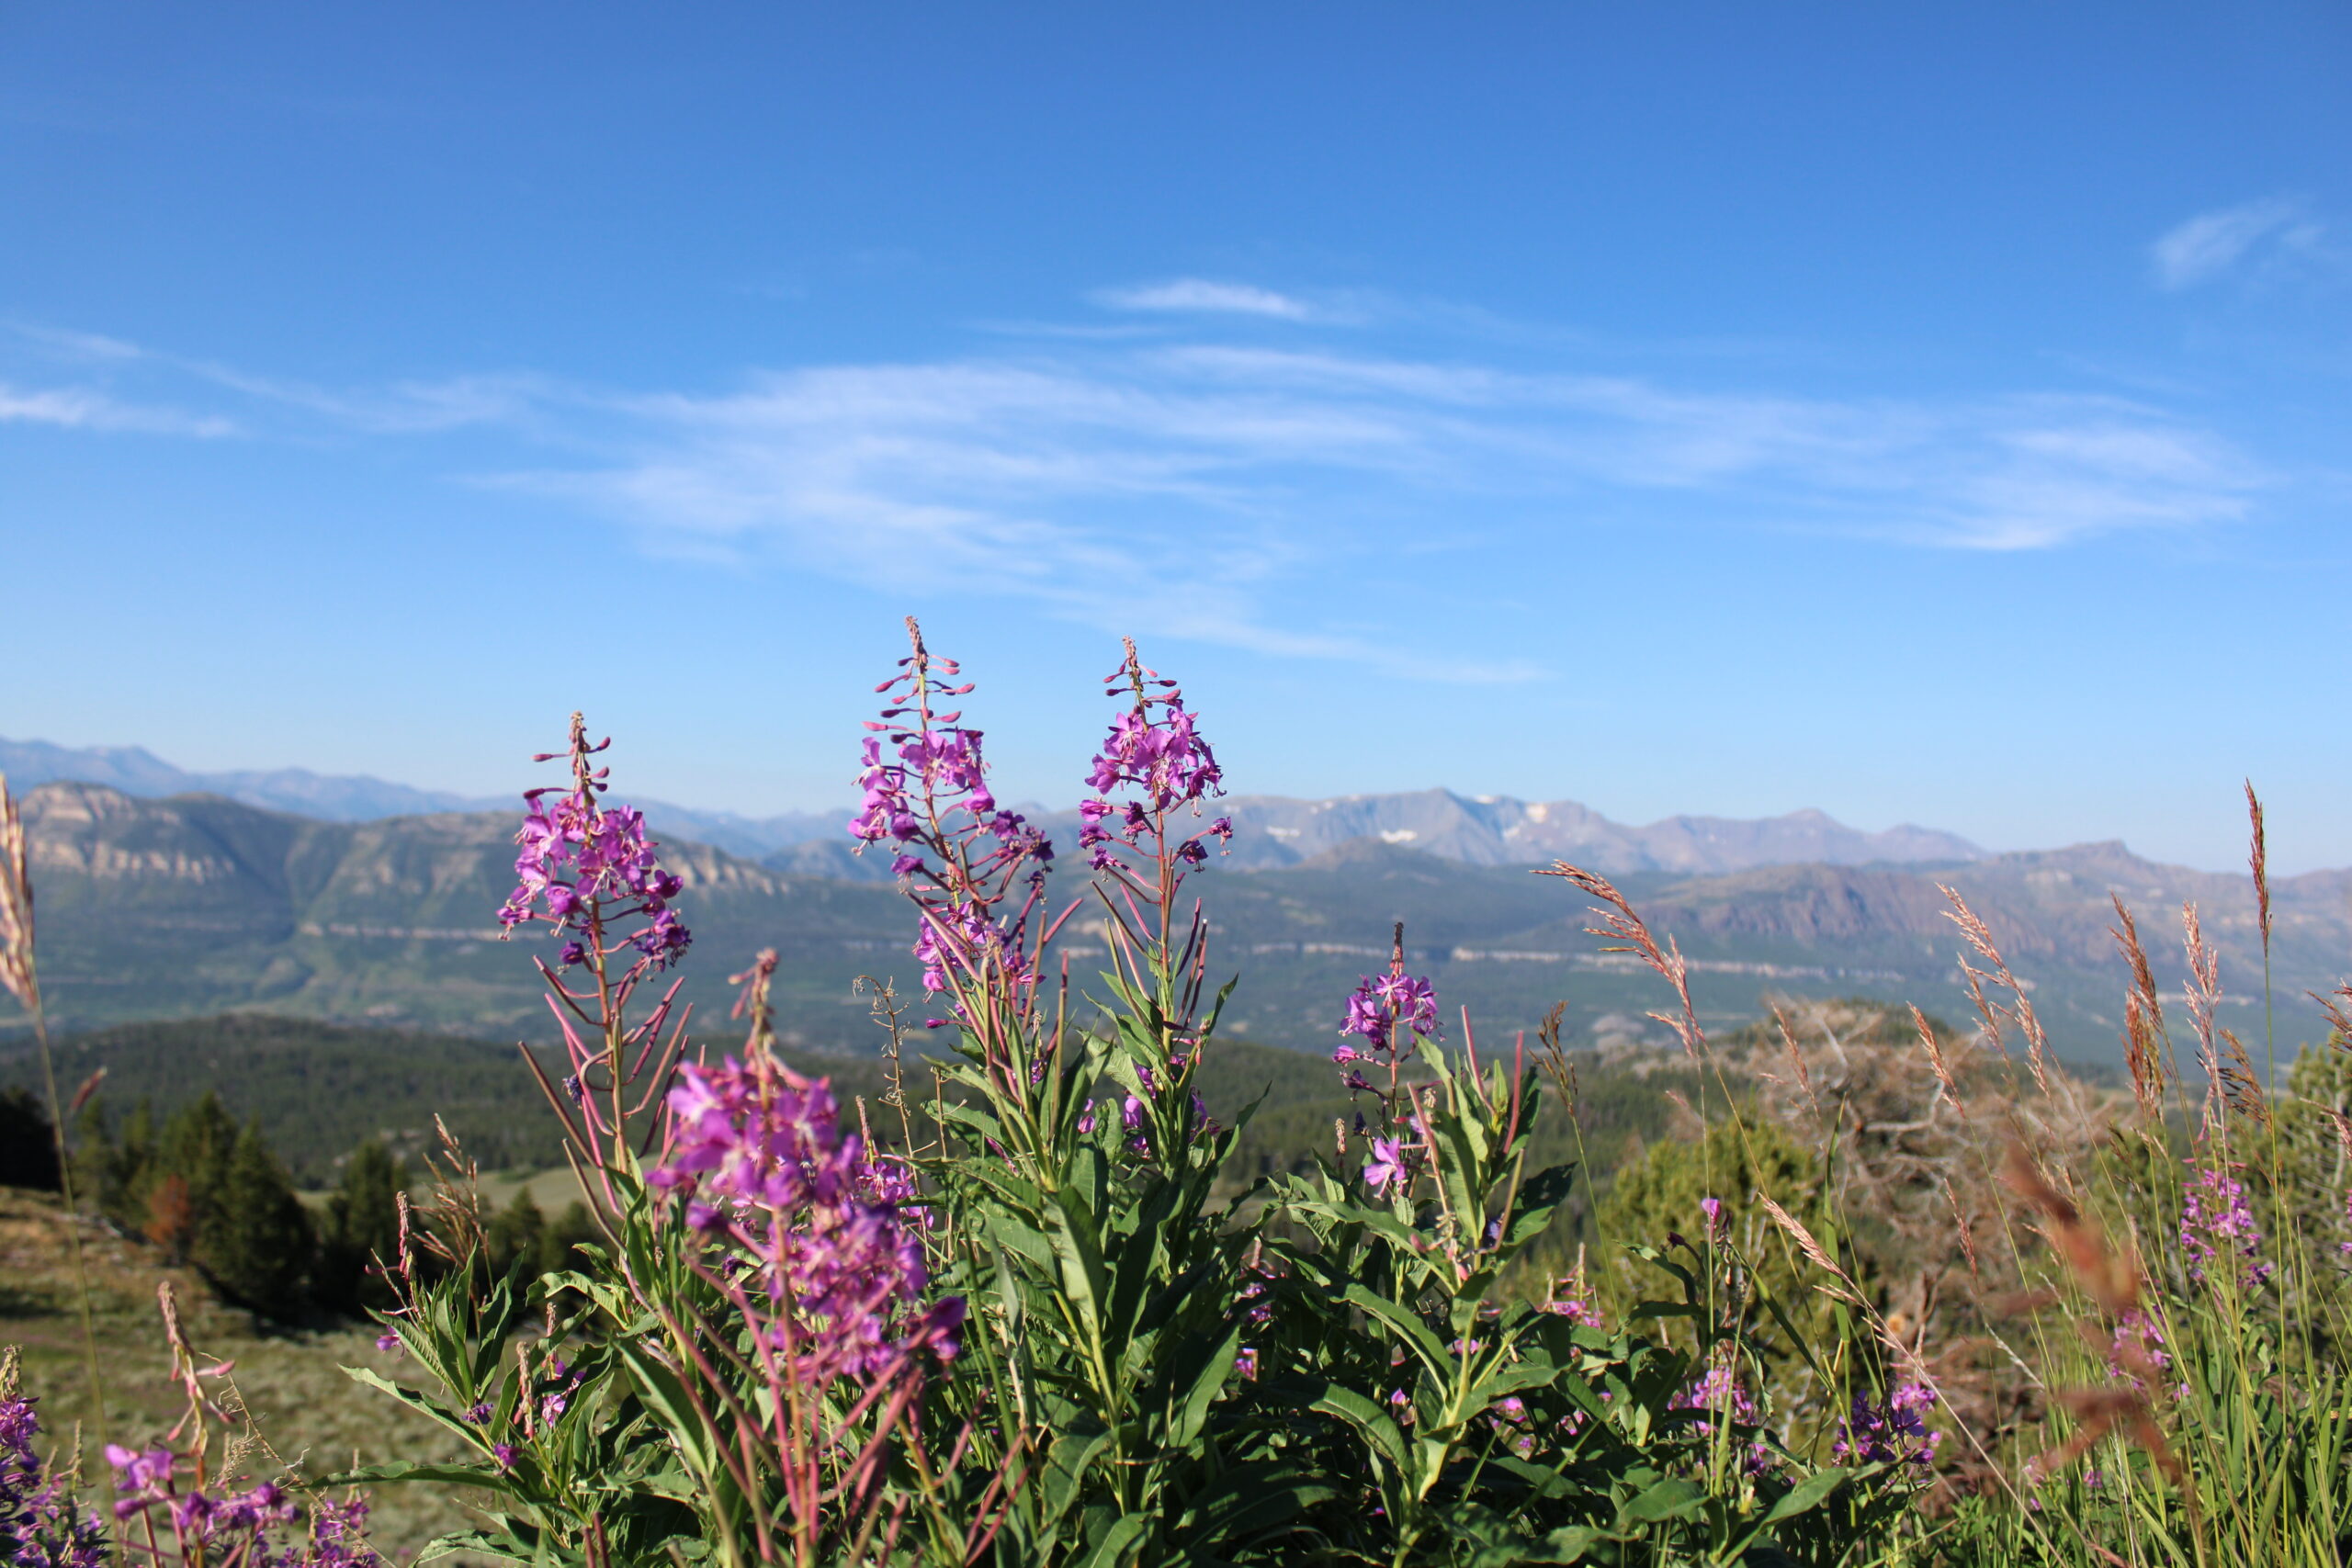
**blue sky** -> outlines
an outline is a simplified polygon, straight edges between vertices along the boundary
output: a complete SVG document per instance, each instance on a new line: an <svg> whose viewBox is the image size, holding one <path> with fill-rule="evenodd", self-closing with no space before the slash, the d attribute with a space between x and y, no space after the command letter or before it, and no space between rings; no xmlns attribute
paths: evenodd
<svg viewBox="0 0 2352 1568"><path fill-rule="evenodd" d="M14 660L0 735L144 745L191 769L293 764L486 793L518 786L576 703L619 737L622 776L646 795L760 813L847 800L858 719L911 611L976 674L1002 794L1074 799L1122 631L1186 682L1240 789L1306 795L1429 786L1581 800L1621 818L1820 807L1866 828L1914 819L2009 849L2120 836L2146 854L2220 867L2242 854L2239 778L2266 789L2281 866L2352 863L2343 587L2352 558L2352 15L2339 6L124 6L0 8L0 541Z"/></svg>

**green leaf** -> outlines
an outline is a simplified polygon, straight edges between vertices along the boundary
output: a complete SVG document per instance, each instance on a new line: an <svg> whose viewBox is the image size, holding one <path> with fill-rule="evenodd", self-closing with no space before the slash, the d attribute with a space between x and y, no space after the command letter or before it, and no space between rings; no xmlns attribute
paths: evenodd
<svg viewBox="0 0 2352 1568"><path fill-rule="evenodd" d="M341 1371L356 1381L375 1388L468 1440L469 1446L480 1446L476 1429L416 1391L400 1387L371 1369L345 1367Z"/></svg>
<svg viewBox="0 0 2352 1568"><path fill-rule="evenodd" d="M1623 1513L1632 1517L1652 1523L1696 1517L1706 1501L1704 1489L1690 1479L1672 1477L1655 1483L1624 1505Z"/></svg>
<svg viewBox="0 0 2352 1568"><path fill-rule="evenodd" d="M1579 1525L1553 1530L1546 1539L1546 1547L1553 1555L1542 1561L1558 1563L1574 1563L1582 1560L1585 1553L1595 1544L1610 1538L1608 1534L1596 1526Z"/></svg>
<svg viewBox="0 0 2352 1568"><path fill-rule="evenodd" d="M1236 1324L1219 1343L1182 1402L1170 1436L1171 1446L1188 1450L1197 1438L1237 1360L1240 1346L1241 1325Z"/></svg>
<svg viewBox="0 0 2352 1568"><path fill-rule="evenodd" d="M1506 1249L1516 1249L1532 1241L1550 1226L1555 1211L1570 1195L1577 1168L1574 1163L1548 1168L1523 1183L1503 1242Z"/></svg>
<svg viewBox="0 0 2352 1568"><path fill-rule="evenodd" d="M1435 1379L1442 1382L1450 1381L1453 1369L1453 1359L1437 1336L1410 1310L1392 1302L1360 1283L1350 1283L1342 1298L1396 1329L1414 1348Z"/></svg>
<svg viewBox="0 0 2352 1568"><path fill-rule="evenodd" d="M1001 1213L989 1213L984 1212L981 1216L988 1237L1042 1268L1051 1269L1054 1265L1055 1255L1052 1244L1046 1235L1009 1215Z"/></svg>
<svg viewBox="0 0 2352 1568"><path fill-rule="evenodd" d="M1215 1489L1191 1501L1176 1526L1181 1534L1180 1549L1169 1559L1169 1568L1196 1563L1201 1568L1224 1563L1233 1549L1248 1544L1247 1538L1259 1535L1300 1515L1308 1506L1340 1496L1339 1488L1306 1480L1299 1472L1257 1463L1229 1471Z"/></svg>
<svg viewBox="0 0 2352 1568"><path fill-rule="evenodd" d="M447 1463L393 1461L343 1471L320 1478L317 1486L412 1483L434 1483L475 1488L518 1496L510 1480L491 1467Z"/></svg>
<svg viewBox="0 0 2352 1568"><path fill-rule="evenodd" d="M440 1536L428 1542L421 1549L415 1561L419 1563L438 1560L461 1551L488 1558L494 1561L527 1563L537 1561L537 1554L514 1539L494 1536L477 1530L466 1530Z"/></svg>
<svg viewBox="0 0 2352 1568"><path fill-rule="evenodd" d="M1126 1514L1117 1519L1092 1551L1084 1558L1078 1568L1112 1568L1126 1560L1130 1550L1138 1544L1151 1525L1152 1516L1142 1513Z"/></svg>
<svg viewBox="0 0 2352 1568"><path fill-rule="evenodd" d="M1112 1438L1112 1430L1096 1423L1092 1430L1066 1432L1055 1441L1049 1452L1042 1487L1046 1504L1045 1525L1049 1529L1065 1515L1082 1495L1084 1472Z"/></svg>
<svg viewBox="0 0 2352 1568"><path fill-rule="evenodd" d="M1781 1498L1765 1516L1761 1523L1768 1526L1801 1515L1819 1506L1854 1475L1854 1470L1844 1467L1829 1467L1816 1472Z"/></svg>
<svg viewBox="0 0 2352 1568"><path fill-rule="evenodd" d="M1325 1380L1315 1380L1309 1386L1306 1407L1337 1416L1353 1426L1378 1452L1388 1459L1402 1476L1410 1474L1407 1445L1400 1427L1366 1395Z"/></svg>

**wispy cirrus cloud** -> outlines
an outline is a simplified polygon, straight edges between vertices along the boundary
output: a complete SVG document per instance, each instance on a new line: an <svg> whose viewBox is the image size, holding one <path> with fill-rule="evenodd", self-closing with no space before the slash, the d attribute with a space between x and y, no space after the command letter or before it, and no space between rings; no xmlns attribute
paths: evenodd
<svg viewBox="0 0 2352 1568"><path fill-rule="evenodd" d="M871 585L1023 600L1062 618L1305 657L1361 660L1454 681L1515 678L1529 667L1429 663L1353 633L1329 586L1393 570L1396 560L1433 551L1509 561L1573 550L1581 513L1654 514L1657 526L1795 528L1917 547L1987 551L2046 550L2119 532L2196 528L2242 520L2268 476L2223 441L2149 404L2105 397L2014 396L1966 402L1837 400L1686 389L1639 378L1528 371L1356 354L1200 343L1058 355L763 372L731 390L591 400L615 453L612 462L515 472L499 479L628 519L653 548L744 562L774 553L809 570Z"/></svg>
<svg viewBox="0 0 2352 1568"><path fill-rule="evenodd" d="M51 376L78 369L86 375L83 382L40 394L60 406L120 409L121 418L95 414L84 423L86 428L207 435L232 434L253 421L231 415L186 416L119 402L111 383L127 378L188 383L235 395L246 415L264 411L308 414L344 429L383 434L421 434L524 419L535 402L536 382L531 377L465 376L436 381L406 381L356 391L331 389L295 378L260 375L206 358L179 355L101 334L22 322L7 324L6 332L40 355Z"/></svg>
<svg viewBox="0 0 2352 1568"><path fill-rule="evenodd" d="M1188 277L1098 290L1091 296L1095 302L1114 310L1185 314L1237 315L1304 321L1317 319L1322 312L1305 300L1255 285Z"/></svg>
<svg viewBox="0 0 2352 1568"><path fill-rule="evenodd" d="M127 402L95 389L80 387L25 389L0 382L0 423L25 423L97 432L132 432L210 438L235 434L235 422L221 416L191 414L176 409Z"/></svg>
<svg viewBox="0 0 2352 1568"><path fill-rule="evenodd" d="M2178 291L2218 279L2263 256L2290 261L2312 257L2323 248L2326 230L2298 198L2274 197L2201 213L2184 221L2155 240L2149 252L2156 283L2166 290Z"/></svg>
<svg viewBox="0 0 2352 1568"><path fill-rule="evenodd" d="M1552 367L1366 351L1360 340L1259 342L1212 321L1148 337L1043 340L1020 352L754 371L720 390L611 390L531 376L482 377L345 394L91 339L78 347L95 365L134 356L255 410L385 439L486 430L514 453L473 481L550 496L622 522L648 550L749 567L775 560L841 581L928 594L995 596L1063 619L1303 657L1359 660L1453 681L1515 679L1531 668L1407 652L1364 631L1357 584L1393 577L1398 561L1444 556L1504 581L1531 555L1570 556L1589 518L1661 530L1809 532L1913 548L2042 551L2121 533L2206 528L2243 521L2273 477L2245 452L2152 400L2023 393L1963 400L1827 397L1575 367L1573 345L1550 352ZM41 418L96 424L106 405L50 393Z"/></svg>

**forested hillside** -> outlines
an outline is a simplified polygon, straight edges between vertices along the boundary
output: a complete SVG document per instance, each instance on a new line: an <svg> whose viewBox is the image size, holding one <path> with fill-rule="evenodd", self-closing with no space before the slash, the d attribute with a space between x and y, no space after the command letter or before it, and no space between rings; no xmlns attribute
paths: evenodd
<svg viewBox="0 0 2352 1568"><path fill-rule="evenodd" d="M345 823L317 821L207 795L143 800L99 786L56 784L34 791L27 803L35 873L42 891L41 955L52 1008L77 1028L234 1010L543 1042L554 1032L522 952L498 942L492 913L512 885L510 817L451 814ZM2110 843L1921 867L1889 864L1767 866L1713 877L1637 871L1620 878L1657 927L1681 942L1702 1015L1721 1026L1758 1015L1766 993L1909 999L1952 1017L1967 1010L1955 962L1962 945L1939 883L1957 887L1990 924L2066 1055L2116 1061L2123 980L2109 934L2116 895L2159 926L2192 899L2221 953L2225 1016L2253 1020L2264 978L2244 879L2153 864ZM1198 885L1213 926L1212 968L1246 975L1227 1018L1234 1032L1265 1043L1325 1050L1335 1035L1340 998L1386 957L1392 921L1404 919L1409 957L1431 975L1449 1010L1467 1004L1479 1028L1501 1034L1532 1026L1559 1001L1571 1040L1660 1043L1655 983L1585 934L1585 900L1525 866L1468 864L1378 838L1358 838L1295 864L1252 872L1216 859ZM762 947L778 951L777 994L785 1039L800 1049L862 1052L873 1036L859 975L910 980L912 918L891 885L781 871L702 845L676 842L665 851L683 878L695 941L683 994L705 1013L730 999L725 978ZM2275 882L2275 990L2284 997L2336 985L2352 952L2347 873L2322 872ZM1083 995L1102 951L1083 909L1060 939ZM1069 855L1054 884L1065 898L1086 891ZM2154 961L2167 986L2182 973L2173 949L2159 945Z"/></svg>

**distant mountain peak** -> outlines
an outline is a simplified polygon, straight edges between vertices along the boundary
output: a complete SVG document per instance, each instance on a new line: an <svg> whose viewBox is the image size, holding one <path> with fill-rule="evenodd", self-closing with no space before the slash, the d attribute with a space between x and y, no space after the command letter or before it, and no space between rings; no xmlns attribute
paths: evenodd
<svg viewBox="0 0 2352 1568"><path fill-rule="evenodd" d="M1237 795L1217 807L1236 826L1230 863L1250 870L1296 864L1351 840L1370 840L1476 865L1520 865L1567 858L1611 874L1646 870L1715 874L1767 864L1816 862L1835 864L1954 863L1982 860L1985 852L1959 836L1906 824L1877 833L1849 828L1815 807L1758 820L1678 814L1641 827L1617 823L1577 801L1527 802L1504 795L1466 795L1435 787L1419 791L1302 799Z"/></svg>

